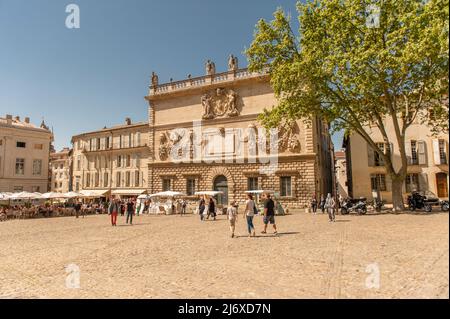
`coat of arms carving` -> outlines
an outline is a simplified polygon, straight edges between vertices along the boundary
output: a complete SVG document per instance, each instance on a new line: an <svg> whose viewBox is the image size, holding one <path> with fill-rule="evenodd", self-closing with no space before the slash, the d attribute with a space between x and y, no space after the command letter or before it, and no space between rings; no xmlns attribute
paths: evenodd
<svg viewBox="0 0 450 319"><path fill-rule="evenodd" d="M231 89L217 88L215 91L204 94L201 98L201 102L203 107L203 113L202 118L206 120L207 119L213 119L217 117L222 117L226 116L231 117L238 116L239 112L237 108L237 104L238 96L236 92Z"/></svg>

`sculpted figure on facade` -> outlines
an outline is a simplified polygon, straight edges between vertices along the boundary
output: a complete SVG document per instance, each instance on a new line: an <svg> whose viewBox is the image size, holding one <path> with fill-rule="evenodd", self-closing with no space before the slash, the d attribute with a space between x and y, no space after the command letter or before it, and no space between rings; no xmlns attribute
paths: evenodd
<svg viewBox="0 0 450 319"><path fill-rule="evenodd" d="M217 88L213 93L206 93L202 96L201 101L203 108L203 113L202 118L206 120L207 119L213 119L213 118L226 116L230 117L239 116L239 111L237 107L238 99L238 95L234 90L221 88Z"/></svg>
<svg viewBox="0 0 450 319"><path fill-rule="evenodd" d="M169 140L166 133L165 132L160 134L160 138L159 153L160 160L165 160L168 158L170 151L170 147Z"/></svg>
<svg viewBox="0 0 450 319"><path fill-rule="evenodd" d="M158 75L154 72L152 72L151 81L152 87L157 87L159 83Z"/></svg>
<svg viewBox="0 0 450 319"><path fill-rule="evenodd" d="M217 72L216 71L215 63L210 60L208 60L205 65L206 71L206 75L213 75Z"/></svg>
<svg viewBox="0 0 450 319"><path fill-rule="evenodd" d="M228 71L234 71L238 70L238 58L233 55L230 55L228 61Z"/></svg>
<svg viewBox="0 0 450 319"><path fill-rule="evenodd" d="M296 133L296 128L298 127L296 122L292 120L284 123L279 130L279 151L282 152L288 151L294 153L300 153L300 146L299 137Z"/></svg>

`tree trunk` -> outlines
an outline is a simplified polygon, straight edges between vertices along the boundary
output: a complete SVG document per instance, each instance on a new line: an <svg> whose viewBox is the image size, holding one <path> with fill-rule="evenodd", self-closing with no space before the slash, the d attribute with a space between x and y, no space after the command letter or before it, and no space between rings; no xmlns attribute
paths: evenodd
<svg viewBox="0 0 450 319"><path fill-rule="evenodd" d="M402 191L404 179L398 176L392 176L391 174L392 186L392 195L393 209L395 212L399 212L404 210L404 204L403 200Z"/></svg>

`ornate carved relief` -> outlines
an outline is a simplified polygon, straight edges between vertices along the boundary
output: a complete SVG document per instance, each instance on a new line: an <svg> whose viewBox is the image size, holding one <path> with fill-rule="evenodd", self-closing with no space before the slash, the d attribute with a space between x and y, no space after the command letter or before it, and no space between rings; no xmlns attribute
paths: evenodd
<svg viewBox="0 0 450 319"><path fill-rule="evenodd" d="M237 108L237 101L238 95L234 90L230 89L219 88L214 91L206 93L201 97L201 101L203 108L203 113L202 118L206 120L209 119L213 119L217 117L222 117L226 116L231 117L238 116L239 112Z"/></svg>
<svg viewBox="0 0 450 319"><path fill-rule="evenodd" d="M284 123L283 123L279 129L279 151L282 152L288 151L294 153L300 153L300 145L299 136L296 132L298 131L298 126L296 121L289 121Z"/></svg>

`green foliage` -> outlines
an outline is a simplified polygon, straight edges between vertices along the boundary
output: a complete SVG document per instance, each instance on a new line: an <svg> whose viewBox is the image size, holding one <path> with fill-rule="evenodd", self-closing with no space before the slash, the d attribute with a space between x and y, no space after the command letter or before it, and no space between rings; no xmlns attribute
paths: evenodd
<svg viewBox="0 0 450 319"><path fill-rule="evenodd" d="M399 134L395 137L400 141L406 130L417 116L437 131L448 130L448 92L448 0L417 1L413 0L390 0L378 1L356 0L319 0L297 4L300 25L299 36L295 35L290 26L290 19L280 8L275 12L273 21L260 20L257 25L253 43L247 51L250 71L259 71L268 66L271 77L271 82L280 104L265 111L259 118L266 127L275 127L284 119L309 118L313 115L317 115L332 123L334 129L359 133L367 140L368 136L363 131L363 125L374 124L383 130L385 116L392 116ZM369 14L369 5L377 5L380 10L379 26L370 27L366 24Z"/></svg>

